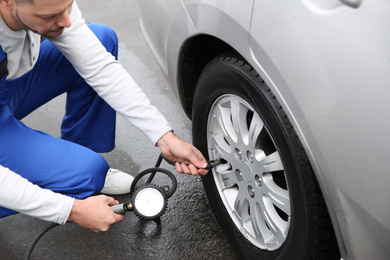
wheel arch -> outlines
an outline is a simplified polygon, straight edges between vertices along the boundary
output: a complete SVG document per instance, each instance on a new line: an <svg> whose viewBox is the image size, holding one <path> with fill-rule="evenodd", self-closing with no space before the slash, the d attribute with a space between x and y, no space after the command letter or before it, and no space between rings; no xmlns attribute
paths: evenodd
<svg viewBox="0 0 390 260"><path fill-rule="evenodd" d="M192 105L194 93L199 77L204 67L214 58L225 52L236 52L229 44L215 37L205 34L199 34L185 41L181 48L178 60L177 83L181 103L185 113L191 120L192 116Z"/></svg>

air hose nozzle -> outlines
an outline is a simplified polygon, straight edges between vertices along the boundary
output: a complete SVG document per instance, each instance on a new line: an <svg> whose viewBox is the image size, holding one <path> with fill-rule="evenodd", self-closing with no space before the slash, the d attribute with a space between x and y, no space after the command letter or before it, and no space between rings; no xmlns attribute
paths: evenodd
<svg viewBox="0 0 390 260"><path fill-rule="evenodd" d="M221 159L209 161L207 167L205 169L209 170L221 164L224 164L228 162L222 158L219 158Z"/></svg>

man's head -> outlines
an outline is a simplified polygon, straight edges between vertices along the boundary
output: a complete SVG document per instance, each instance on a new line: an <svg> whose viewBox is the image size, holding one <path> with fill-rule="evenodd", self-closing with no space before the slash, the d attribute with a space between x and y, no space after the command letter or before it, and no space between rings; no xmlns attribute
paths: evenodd
<svg viewBox="0 0 390 260"><path fill-rule="evenodd" d="M56 37L62 34L64 28L69 27L71 23L69 15L72 9L73 0L0 0L2 8L8 12L7 14L2 14L3 18L11 29L16 30L27 28L46 37Z"/></svg>

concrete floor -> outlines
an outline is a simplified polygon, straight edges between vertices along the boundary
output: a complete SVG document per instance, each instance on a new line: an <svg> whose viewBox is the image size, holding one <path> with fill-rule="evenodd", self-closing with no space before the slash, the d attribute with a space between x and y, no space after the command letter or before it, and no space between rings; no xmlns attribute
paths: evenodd
<svg viewBox="0 0 390 260"><path fill-rule="evenodd" d="M175 174L178 180L178 191L170 198L168 210L159 222L147 222L138 220L132 212L128 213L124 221L111 228L108 232L98 233L82 229L71 223L56 227L43 236L34 250L31 259L225 259L238 259L237 255L227 241L210 208L199 177ZM115 29L119 38L119 60L130 73L149 97L152 103L158 107L171 123L177 135L191 143L191 123L181 110L178 102L170 90L140 31L138 10L134 0L115 0L111 1L95 0L77 0L86 21L103 23ZM117 168L135 175L142 170L154 166L159 150L141 133L118 115L117 126L116 150L105 156L112 168ZM32 240L50 223L19 214L0 220L0 259L22 259ZM60 96L27 117L24 121L30 127L44 131L59 137L61 119L64 112L64 96ZM118 201L125 202L129 200L128 196L117 196ZM173 166L163 165L174 172Z"/></svg>

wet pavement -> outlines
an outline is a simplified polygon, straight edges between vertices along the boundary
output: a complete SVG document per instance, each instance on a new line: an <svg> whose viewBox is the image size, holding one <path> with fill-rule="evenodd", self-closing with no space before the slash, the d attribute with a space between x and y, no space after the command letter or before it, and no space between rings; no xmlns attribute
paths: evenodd
<svg viewBox="0 0 390 260"><path fill-rule="evenodd" d="M108 232L98 233L82 229L72 223L55 227L44 235L39 241L31 255L31 259L226 259L239 259L227 241L210 208L199 177L180 175L174 171L174 167L163 162L163 166L174 172L178 180L178 189L170 199L167 211L159 221L146 222L138 219L132 212L128 213L124 221L115 225ZM191 142L191 123L181 110L178 102L174 97L167 84L142 35L139 25L139 14L134 0L78 0L78 4L87 22L97 22L106 24L116 30L119 38L119 61L132 75L149 97L154 105L156 105L172 124L176 134L186 141ZM155 164L159 151L146 137L118 115L116 149L111 153L104 155L111 166L128 172L133 175ZM51 223L19 214L0 220L0 259L22 259L35 237ZM60 96L27 117L24 122L31 127L59 136L61 119L64 112L65 96ZM129 202L129 195L115 197L122 202ZM163 178L155 178L159 181Z"/></svg>

